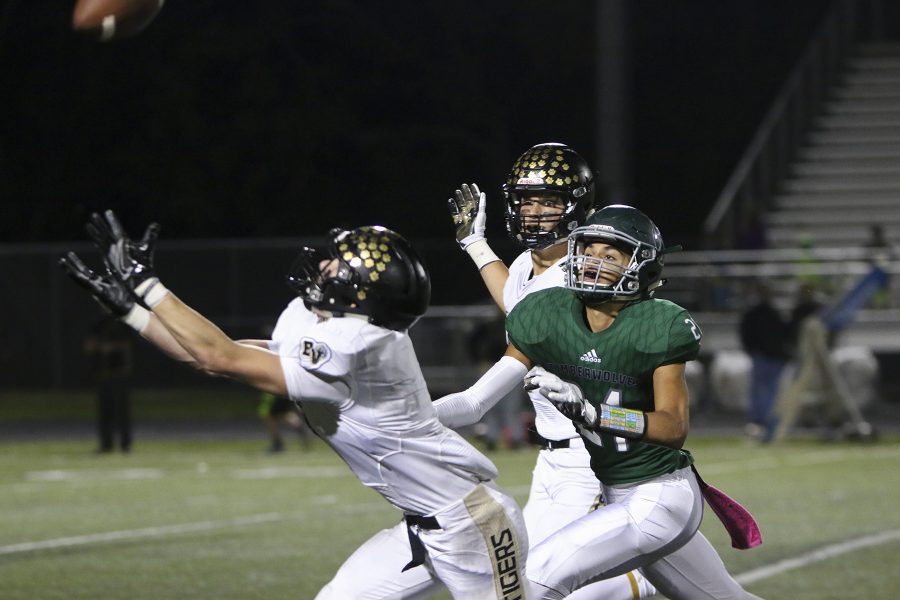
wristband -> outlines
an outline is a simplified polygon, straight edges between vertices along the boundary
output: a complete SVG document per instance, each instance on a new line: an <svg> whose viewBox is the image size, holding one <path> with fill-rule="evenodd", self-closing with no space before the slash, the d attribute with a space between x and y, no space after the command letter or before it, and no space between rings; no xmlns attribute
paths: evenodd
<svg viewBox="0 0 900 600"><path fill-rule="evenodd" d="M646 432L646 414L642 411L623 408L600 403L598 419L594 428L598 431L611 434L619 437L638 440L643 438Z"/></svg>
<svg viewBox="0 0 900 600"><path fill-rule="evenodd" d="M475 263L479 270L489 263L501 260L492 250L486 240L482 239L468 245L465 250Z"/></svg>
<svg viewBox="0 0 900 600"><path fill-rule="evenodd" d="M167 288L155 276L143 282L135 289L135 293L139 296L151 310L162 301L169 292Z"/></svg>
<svg viewBox="0 0 900 600"><path fill-rule="evenodd" d="M141 333L148 324L150 320L150 312L140 305L135 303L126 315L122 319L123 322L139 333Z"/></svg>

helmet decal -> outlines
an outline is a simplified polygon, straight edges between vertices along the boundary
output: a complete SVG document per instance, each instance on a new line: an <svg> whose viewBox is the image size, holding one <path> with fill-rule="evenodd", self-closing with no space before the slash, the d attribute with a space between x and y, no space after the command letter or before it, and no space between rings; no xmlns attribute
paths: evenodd
<svg viewBox="0 0 900 600"><path fill-rule="evenodd" d="M333 230L330 251L326 257L309 248L303 248L288 279L289 284L308 305L336 316L351 314L366 315L370 323L397 330L407 329L424 313L430 300L430 277L422 259L402 236L381 226L367 226L347 231Z"/></svg>
<svg viewBox="0 0 900 600"><path fill-rule="evenodd" d="M568 146L558 143L545 143L536 145L521 155L514 164L503 186L506 208L507 231L511 237L531 249L541 249L560 242L582 222L592 207L594 195L594 176L584 159ZM531 197L556 197L563 203L562 211L522 215L522 205Z"/></svg>
<svg viewBox="0 0 900 600"><path fill-rule="evenodd" d="M345 232L336 239L337 249L342 260L360 273L363 281L377 282L392 259L390 252L390 230L375 226L371 227L366 226L354 230L356 242L355 251L351 251L350 242L338 240L345 239L352 232ZM364 301L366 297L365 290L357 290L357 298Z"/></svg>

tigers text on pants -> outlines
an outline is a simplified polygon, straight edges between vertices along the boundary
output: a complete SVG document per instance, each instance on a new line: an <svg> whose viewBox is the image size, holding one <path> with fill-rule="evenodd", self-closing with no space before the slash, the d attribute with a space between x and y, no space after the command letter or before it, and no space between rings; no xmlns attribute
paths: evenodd
<svg viewBox="0 0 900 600"><path fill-rule="evenodd" d="M426 549L425 567L401 571L410 560L411 553L405 522L378 533L360 547L342 566L332 580L317 596L317 600L343 600L350 598L365 600L426 598L444 585L455 598L469 600L514 600L527 598L525 591L524 565L528 551L527 536L519 508L511 496L491 484L480 484L463 498L433 515L440 525L440 529L418 529L415 533Z"/></svg>

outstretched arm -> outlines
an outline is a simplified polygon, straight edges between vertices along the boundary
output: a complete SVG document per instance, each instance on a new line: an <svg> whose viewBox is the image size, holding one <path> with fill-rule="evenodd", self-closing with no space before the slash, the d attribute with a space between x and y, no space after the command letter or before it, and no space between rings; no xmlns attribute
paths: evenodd
<svg viewBox="0 0 900 600"><path fill-rule="evenodd" d="M254 345L238 343L230 338L214 324L185 304L169 291L153 308L153 312L176 340L193 358L199 368L210 373L228 376L245 382L261 390L282 396L289 396L279 357L274 353Z"/></svg>
<svg viewBox="0 0 900 600"><path fill-rule="evenodd" d="M173 359L194 365L192 356L184 350L152 313L135 301L134 295L108 272L102 273L94 271L85 265L74 252L69 252L59 260L59 264L70 278L86 290L101 307L118 318Z"/></svg>
<svg viewBox="0 0 900 600"><path fill-rule="evenodd" d="M509 356L504 356L496 363L474 384L466 390L445 396L434 402L440 422L449 427L459 427L476 423L501 399L520 386L527 369L521 362Z"/></svg>
<svg viewBox="0 0 900 600"><path fill-rule="evenodd" d="M139 242L131 241L111 210L102 215L93 214L87 230L102 253L109 273L137 301L151 310L174 340L192 357L198 368L213 374L219 374L239 379L261 390L286 397L287 388L279 357L274 353L255 346L240 344L231 339L210 321L186 305L164 286L156 275L153 264L153 254L159 227L153 223Z"/></svg>
<svg viewBox="0 0 900 600"><path fill-rule="evenodd" d="M151 343L168 356L174 360L188 364L195 368L200 368L190 353L182 347L172 335L152 312L147 311L147 318L145 326L137 330L140 335L146 340Z"/></svg>

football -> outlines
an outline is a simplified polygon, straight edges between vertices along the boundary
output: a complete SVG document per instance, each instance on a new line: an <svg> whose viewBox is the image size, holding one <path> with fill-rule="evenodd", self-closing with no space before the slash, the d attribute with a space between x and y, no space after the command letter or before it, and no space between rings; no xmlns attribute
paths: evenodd
<svg viewBox="0 0 900 600"><path fill-rule="evenodd" d="M77 0L72 15L72 27L74 31L82 35L102 41L108 41L133 36L145 28L156 16L162 8L164 0Z"/></svg>

